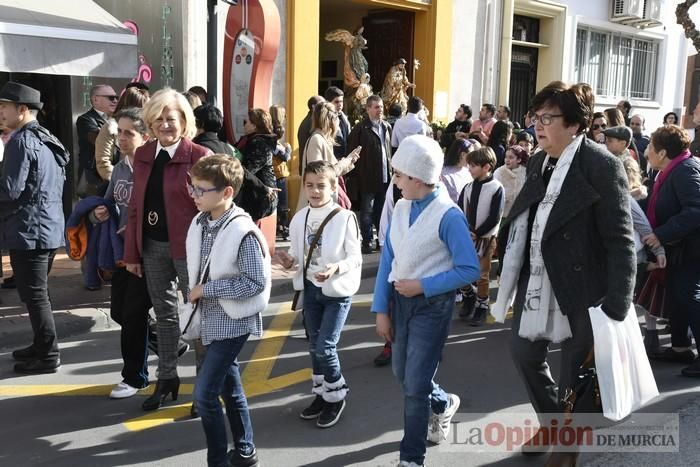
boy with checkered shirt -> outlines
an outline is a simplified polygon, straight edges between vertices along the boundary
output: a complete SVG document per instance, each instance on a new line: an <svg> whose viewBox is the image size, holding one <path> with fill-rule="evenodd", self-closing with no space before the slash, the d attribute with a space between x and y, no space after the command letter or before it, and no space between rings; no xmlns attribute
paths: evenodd
<svg viewBox="0 0 700 467"><path fill-rule="evenodd" d="M258 463L249 411L241 380L237 357L250 335L262 336L262 312L269 301L271 282L271 263L263 235L247 213L232 203L243 182L243 168L236 159L225 155L213 155L201 158L191 169L190 193L201 213L192 220L186 240L187 263L190 291L189 300L199 308L194 313L201 313L201 337L206 353L195 383L194 399L202 421L208 448L207 459L208 465L254 466ZM235 449L228 453L227 431L219 397L224 401Z"/></svg>

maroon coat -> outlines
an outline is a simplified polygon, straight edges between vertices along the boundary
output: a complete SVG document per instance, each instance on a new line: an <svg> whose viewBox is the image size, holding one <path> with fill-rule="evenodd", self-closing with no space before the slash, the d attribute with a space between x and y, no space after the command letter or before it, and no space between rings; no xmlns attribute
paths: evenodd
<svg viewBox="0 0 700 467"><path fill-rule="evenodd" d="M183 137L172 159L165 165L163 186L170 248L173 259L186 259L185 245L187 232L192 219L198 211L187 189L188 173L195 162L212 151L193 143ZM142 262L144 203L146 188L156 157L157 140L152 140L136 150L134 158L133 189L128 210L128 218L125 234L125 247L124 262L130 264L138 264Z"/></svg>

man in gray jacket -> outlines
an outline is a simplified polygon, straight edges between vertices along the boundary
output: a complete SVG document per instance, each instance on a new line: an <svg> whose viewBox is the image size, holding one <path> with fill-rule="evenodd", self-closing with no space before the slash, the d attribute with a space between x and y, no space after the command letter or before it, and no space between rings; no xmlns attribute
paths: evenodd
<svg viewBox="0 0 700 467"><path fill-rule="evenodd" d="M60 142L36 121L36 114L42 107L39 91L16 82L8 82L0 90L0 120L15 133L5 147L3 168L0 177L0 247L9 250L11 263L16 279L18 293L28 312L34 334L33 345L13 352L13 358L18 361L14 368L16 372L25 374L54 373L60 366L60 360L55 325L48 293L48 276L56 251L64 242L64 218L62 206L62 197L69 154Z"/></svg>

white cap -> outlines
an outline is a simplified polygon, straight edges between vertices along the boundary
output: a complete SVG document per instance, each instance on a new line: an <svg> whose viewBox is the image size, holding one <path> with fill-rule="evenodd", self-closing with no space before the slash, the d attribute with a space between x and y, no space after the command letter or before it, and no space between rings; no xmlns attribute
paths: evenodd
<svg viewBox="0 0 700 467"><path fill-rule="evenodd" d="M405 138L400 144L391 161L392 167L404 174L419 179L427 184L437 184L439 181L443 165L444 156L441 148L435 140L429 137L422 135L413 135Z"/></svg>

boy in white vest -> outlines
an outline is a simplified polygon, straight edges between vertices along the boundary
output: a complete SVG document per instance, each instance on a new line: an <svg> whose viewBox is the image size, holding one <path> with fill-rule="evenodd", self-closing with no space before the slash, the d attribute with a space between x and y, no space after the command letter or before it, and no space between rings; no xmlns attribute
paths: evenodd
<svg viewBox="0 0 700 467"><path fill-rule="evenodd" d="M353 212L342 208L335 203L332 196L337 188L337 175L332 165L325 161L312 161L304 169L302 182L309 204L294 215L289 227L291 244L289 253L280 251L278 255L283 266L290 268L297 264L298 268L293 278L294 290L303 291L303 305L306 329L309 337L309 349L312 365L312 392L315 396L313 402L299 414L302 419L315 420L318 428L329 428L337 423L346 405L347 385L342 373L336 347L350 308L352 296L356 293L360 286L362 258L359 225Z"/></svg>
<svg viewBox="0 0 700 467"><path fill-rule="evenodd" d="M447 439L451 420L459 407L460 399L456 394L448 394L433 380L449 330L454 304L455 290L479 278L478 258L471 242L464 242L470 236L465 216L450 198L445 188L438 185L443 163L443 154L437 142L423 135L413 135L404 139L392 159L394 181L404 198L396 202L383 247L375 287L372 310L376 315L376 329L380 337L393 342L392 370L402 386L404 397L404 434L400 447L400 466L422 466L425 459L426 439L437 444Z"/></svg>
<svg viewBox="0 0 700 467"><path fill-rule="evenodd" d="M483 147L466 155L473 181L465 186L458 200L458 204L463 210L468 221L471 238L478 254L481 274L477 282L476 300L473 299L473 289L469 286L464 298L463 309L459 316L465 317L472 316L469 325L474 326L482 326L490 310L489 298L491 262L496 246L496 237L505 205L505 197L503 185L493 177L493 171L497 163L494 151L489 147ZM474 311L469 310L475 305Z"/></svg>
<svg viewBox="0 0 700 467"><path fill-rule="evenodd" d="M224 155L203 156L190 170L191 179L189 191L201 213L194 218L189 228L186 241L186 252L190 294L189 299L196 307L195 312L201 316L201 340L206 352L194 389L194 399L202 421L208 448L207 465L258 466L251 420L236 358L250 335L262 336L262 312L266 307L270 297L271 277L271 264L265 241L260 231L247 213L232 202L243 184L243 168L236 158ZM233 438L235 449L227 453L226 419L228 419ZM220 396L226 407L226 418L221 410Z"/></svg>

